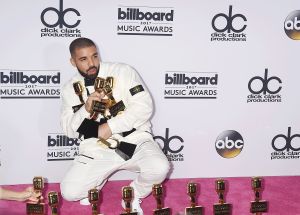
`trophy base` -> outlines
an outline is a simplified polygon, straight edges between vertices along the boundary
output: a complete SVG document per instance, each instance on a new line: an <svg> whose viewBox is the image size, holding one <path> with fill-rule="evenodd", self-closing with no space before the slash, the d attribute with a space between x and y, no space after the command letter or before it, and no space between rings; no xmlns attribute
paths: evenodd
<svg viewBox="0 0 300 215"><path fill-rule="evenodd" d="M231 205L227 203L222 203L224 204L218 203L216 204L214 204L214 215L230 215L231 213Z"/></svg>
<svg viewBox="0 0 300 215"><path fill-rule="evenodd" d="M58 211L57 207L51 207L50 205L51 209L51 215L58 215Z"/></svg>
<svg viewBox="0 0 300 215"><path fill-rule="evenodd" d="M260 201L251 201L251 205L250 212L252 213L267 212L268 206L268 205L267 201L263 201L264 200Z"/></svg>
<svg viewBox="0 0 300 215"><path fill-rule="evenodd" d="M203 215L203 208L200 206L196 206L194 207L186 207L185 210L185 215Z"/></svg>
<svg viewBox="0 0 300 215"><path fill-rule="evenodd" d="M119 215L138 215L138 213L136 212L124 212Z"/></svg>
<svg viewBox="0 0 300 215"><path fill-rule="evenodd" d="M153 215L171 215L171 211L170 208L163 208L161 209L156 209L153 211Z"/></svg>
<svg viewBox="0 0 300 215"><path fill-rule="evenodd" d="M26 214L29 215L45 215L45 204L43 203L38 204L36 203L27 203L26 206Z"/></svg>

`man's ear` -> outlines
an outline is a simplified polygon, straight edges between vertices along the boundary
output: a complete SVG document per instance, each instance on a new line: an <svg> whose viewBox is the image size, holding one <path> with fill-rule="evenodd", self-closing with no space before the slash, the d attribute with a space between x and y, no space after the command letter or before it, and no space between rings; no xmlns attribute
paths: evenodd
<svg viewBox="0 0 300 215"><path fill-rule="evenodd" d="M70 61L70 62L75 68L76 66L75 61L71 56Z"/></svg>

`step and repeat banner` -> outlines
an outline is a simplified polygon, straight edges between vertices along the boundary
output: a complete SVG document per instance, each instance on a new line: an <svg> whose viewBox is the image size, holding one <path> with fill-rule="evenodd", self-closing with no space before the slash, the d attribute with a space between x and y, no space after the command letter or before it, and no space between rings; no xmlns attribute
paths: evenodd
<svg viewBox="0 0 300 215"><path fill-rule="evenodd" d="M185 1L175 0L171 1L95 0L32 0L22 1L1 1L0 18L0 108L0 184L31 183L33 176L43 176L50 182L59 182L78 153L80 141L64 136L60 125L61 93L62 85L78 71L71 66L68 48L71 41L79 37L89 37L97 43L102 61L127 63L136 69L144 80L154 99L155 109L152 120L154 137L172 164L171 178L299 175L300 147L300 81L299 62L300 38L300 6L297 0L277 1L223 1L219 0L201 1L193 0ZM123 172L113 175L113 180L130 179L136 175Z"/></svg>

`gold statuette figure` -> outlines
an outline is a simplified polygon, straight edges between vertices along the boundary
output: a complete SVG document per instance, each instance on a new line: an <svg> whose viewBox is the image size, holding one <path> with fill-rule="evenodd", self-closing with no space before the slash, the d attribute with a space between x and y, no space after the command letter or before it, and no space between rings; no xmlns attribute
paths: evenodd
<svg viewBox="0 0 300 215"><path fill-rule="evenodd" d="M131 205L131 204L133 197L133 188L129 186L126 186L122 188L122 196L123 200L125 203L125 212L121 213L121 215L138 215L138 213L136 212L132 212Z"/></svg>
<svg viewBox="0 0 300 215"><path fill-rule="evenodd" d="M171 213L171 212L170 208L165 207L164 209L163 207L162 198L164 193L163 192L163 188L161 184L154 184L152 187L152 194L156 200L157 206L157 208L153 210L153 214L156 215L170 215Z"/></svg>
<svg viewBox="0 0 300 215"><path fill-rule="evenodd" d="M201 206L196 206L197 187L197 184L192 182L189 182L187 186L187 193L190 197L190 207L186 207L185 210L185 215L201 215L203 214L202 210L203 211Z"/></svg>
<svg viewBox="0 0 300 215"><path fill-rule="evenodd" d="M227 203L226 204L224 199L225 187L225 181L223 179L219 179L215 181L215 189L217 193L219 198L219 202L214 204L214 215L230 215L231 213L231 205Z"/></svg>
<svg viewBox="0 0 300 215"><path fill-rule="evenodd" d="M37 203L31 202L27 202L26 207L26 211L27 215L45 215L45 204L44 204L42 195L39 197L39 201ZM34 177L33 180L33 184L34 192L42 194L43 192L44 186L44 181L42 177Z"/></svg>
<svg viewBox="0 0 300 215"><path fill-rule="evenodd" d="M88 199L92 207L92 215L98 215L98 205L99 197L99 193L98 189L94 188L95 189L90 189L88 192Z"/></svg>
<svg viewBox="0 0 300 215"><path fill-rule="evenodd" d="M51 215L58 215L58 206L59 200L58 193L54 191L52 191L48 193L48 203L51 209Z"/></svg>
<svg viewBox="0 0 300 215"><path fill-rule="evenodd" d="M83 89L82 85L80 81L73 83L73 87L76 94L79 98L81 103L83 104L85 103L83 99L83 91L84 87Z"/></svg>
<svg viewBox="0 0 300 215"><path fill-rule="evenodd" d="M268 202L264 200L260 200L260 193L262 189L262 179L258 177L253 177L251 181L252 188L255 194L255 200L253 201L251 201L251 205L250 210L251 213L255 213L257 215L262 214L262 212L267 212L268 206Z"/></svg>

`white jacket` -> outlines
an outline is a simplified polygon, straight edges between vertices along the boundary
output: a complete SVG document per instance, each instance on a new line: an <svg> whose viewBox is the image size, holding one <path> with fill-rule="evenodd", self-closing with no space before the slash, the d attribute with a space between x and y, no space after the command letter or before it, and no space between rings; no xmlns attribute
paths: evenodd
<svg viewBox="0 0 300 215"><path fill-rule="evenodd" d="M113 135L132 130L134 128L140 131L145 131L150 132L151 125L149 121L152 114L153 108L152 100L150 95L136 71L128 65L120 63L105 63L101 62L98 76L104 78L110 76L114 78L113 96L118 103L121 99L125 106L125 111L110 119L107 122L111 130ZM62 90L62 105L61 122L64 133L71 138L78 138L80 134L76 131L85 118L89 118L90 114L86 110L83 105L77 112L73 113L72 107L80 104L79 98L75 93L73 87L74 82L80 81L84 87L84 78L79 73L65 84ZM131 95L129 89L142 84L144 91ZM83 98L86 102L87 96L86 88L83 93Z"/></svg>

